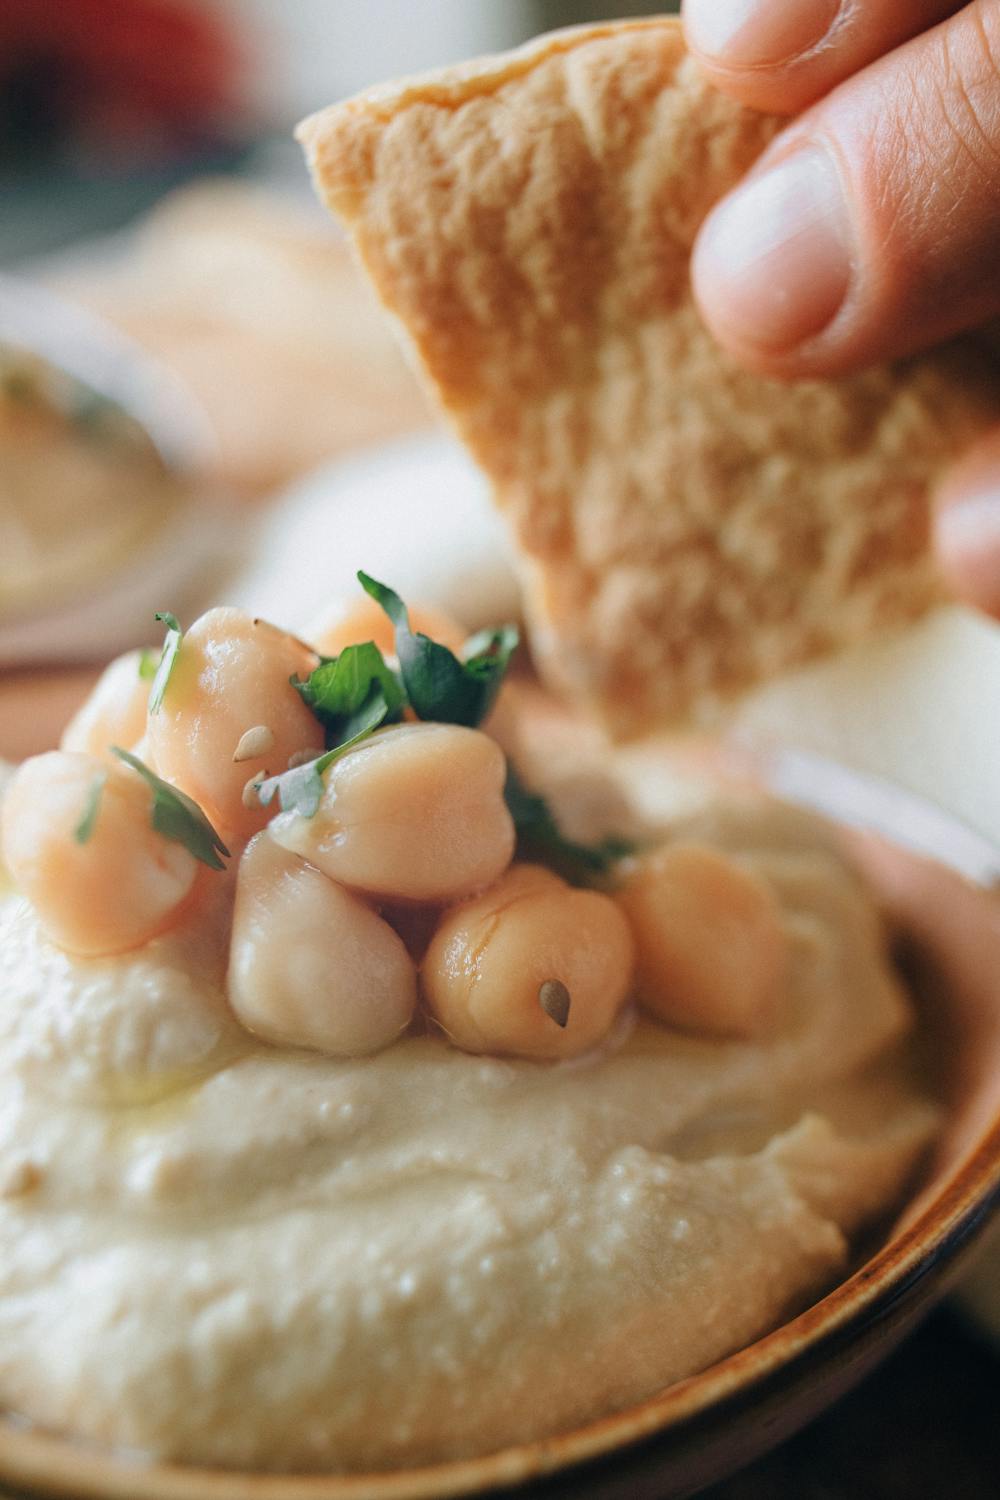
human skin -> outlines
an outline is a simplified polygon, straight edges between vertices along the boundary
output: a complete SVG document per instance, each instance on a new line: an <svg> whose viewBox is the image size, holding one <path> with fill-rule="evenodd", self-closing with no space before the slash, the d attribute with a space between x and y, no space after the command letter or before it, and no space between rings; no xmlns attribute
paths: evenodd
<svg viewBox="0 0 1000 1500"><path fill-rule="evenodd" d="M694 288L707 324L722 343L751 369L777 377L835 376L922 349L956 333L981 327L1000 315L1000 4L993 0L771 0L683 0L688 43L717 87L751 107L794 116L744 181L715 208L700 232L693 263ZM935 539L941 566L958 596L1000 617L1000 434L999 429L987 435L953 470L938 496Z"/></svg>

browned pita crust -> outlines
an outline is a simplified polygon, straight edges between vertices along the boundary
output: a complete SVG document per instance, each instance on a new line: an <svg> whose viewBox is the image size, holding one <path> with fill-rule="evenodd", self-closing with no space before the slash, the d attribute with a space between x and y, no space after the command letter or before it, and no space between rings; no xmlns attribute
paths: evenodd
<svg viewBox="0 0 1000 1500"><path fill-rule="evenodd" d="M377 90L314 116L300 130L322 195L347 222L384 303L402 320L445 410L490 478L524 555L528 607L542 668L624 735L662 724L787 668L921 614L940 596L928 543L930 489L950 458L1000 412L997 384L967 351L952 351L841 381L780 385L743 372L706 334L689 291L688 262L695 233L711 205L738 179L772 137L778 122L745 110L710 89L685 51L678 22L658 20L573 29L546 37L519 51Z"/></svg>

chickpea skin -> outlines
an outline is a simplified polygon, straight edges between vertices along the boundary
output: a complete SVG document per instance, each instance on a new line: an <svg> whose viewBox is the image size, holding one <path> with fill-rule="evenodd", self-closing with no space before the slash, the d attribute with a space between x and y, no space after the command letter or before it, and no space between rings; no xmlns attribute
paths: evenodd
<svg viewBox="0 0 1000 1500"><path fill-rule="evenodd" d="M617 896L631 924L638 950L638 994L641 1006L668 1025L709 1035L754 1038L773 1027L787 956L787 943L778 899L764 880L712 848L692 844L667 846L642 857Z"/></svg>
<svg viewBox="0 0 1000 1500"><path fill-rule="evenodd" d="M230 1003L240 1023L264 1039L281 1045L302 1047L341 1057L364 1056L388 1046L408 1026L417 1002L416 970L399 935L361 899L261 834L249 843L240 861L231 943L228 986Z"/></svg>
<svg viewBox="0 0 1000 1500"><path fill-rule="evenodd" d="M448 724L414 723L382 730L336 761L325 771L323 800L312 819L293 812L278 814L269 825L269 835L284 847L310 861L333 880L386 899L423 902L448 902L490 885L505 871L514 853L515 830L503 796L507 762L494 740L475 730Z"/></svg>
<svg viewBox="0 0 1000 1500"><path fill-rule="evenodd" d="M110 767L94 756L55 750L25 761L11 780L0 811L3 858L16 885L34 906L40 925L54 943L76 955L95 958L136 948L174 925L192 892L198 873L198 861L179 843L165 838L151 826L152 791L136 773L125 766ZM76 834L89 811L93 812L90 834L82 844Z"/></svg>
<svg viewBox="0 0 1000 1500"><path fill-rule="evenodd" d="M444 913L421 967L422 988L430 1012L455 1044L468 1052L506 1054L544 1060L571 1058L590 1050L607 1035L629 992L635 947L626 921L613 899L597 892L575 889L542 867L516 865L489 891Z"/></svg>
<svg viewBox="0 0 1000 1500"><path fill-rule="evenodd" d="M371 641L387 656L395 656L395 637L393 624L376 601L366 595L348 606L337 606L307 634L319 653L331 656L337 656L348 646ZM432 607L410 606L408 612L411 629L445 645L458 656L469 633L445 612Z"/></svg>
<svg viewBox="0 0 1000 1500"><path fill-rule="evenodd" d="M264 767L271 775L286 770L290 756L303 750L319 755L324 744L321 725L288 681L293 674L306 678L316 664L316 656L290 635L233 607L208 610L185 634L159 710L148 717L148 750L158 773L196 799L229 844L243 842L264 825L270 813L242 796L252 767L232 758L248 729L267 728L273 738Z"/></svg>
<svg viewBox="0 0 1000 1500"><path fill-rule="evenodd" d="M140 675L141 651L130 651L112 661L99 678L88 697L64 730L60 744L61 750L95 755L116 763L110 752L110 745L132 747L145 735L150 681Z"/></svg>

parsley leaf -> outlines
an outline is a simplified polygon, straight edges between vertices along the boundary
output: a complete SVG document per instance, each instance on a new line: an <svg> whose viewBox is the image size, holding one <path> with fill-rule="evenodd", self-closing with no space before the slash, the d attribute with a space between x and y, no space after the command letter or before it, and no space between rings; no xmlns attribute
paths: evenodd
<svg viewBox="0 0 1000 1500"><path fill-rule="evenodd" d="M312 761L262 781L257 795L262 806L268 806L276 796L283 812L293 811L309 819L315 815L323 795L322 773L341 755L367 737L387 719L390 709L381 685L373 682L361 708L341 724L342 741Z"/></svg>
<svg viewBox="0 0 1000 1500"><path fill-rule="evenodd" d="M157 612L154 618L167 626L161 657L154 676L149 696L148 709L150 713L158 713L179 652L183 633L176 617L168 612Z"/></svg>
<svg viewBox="0 0 1000 1500"><path fill-rule="evenodd" d="M111 746L112 752L140 775L153 790L152 827L166 838L182 844L193 857L215 870L224 870L225 864L220 855L228 857L230 852L201 809L190 797L160 778L133 754L117 746Z"/></svg>
<svg viewBox="0 0 1000 1500"><path fill-rule="evenodd" d="M360 571L358 578L364 589L380 605L394 625L396 650L403 684L410 706L419 718L474 727L479 725L492 707L511 656L519 642L516 627L510 626L472 638L473 655L462 662L445 646L411 630L406 606L395 591Z"/></svg>
<svg viewBox="0 0 1000 1500"><path fill-rule="evenodd" d="M337 657L326 659L303 681L294 676L290 681L308 706L325 727L328 748L339 746L354 735L353 723L357 715L364 710L373 688L380 689L386 709L384 721L398 716L405 700L403 691L396 676L386 664L378 647L372 641L346 647Z"/></svg>
<svg viewBox="0 0 1000 1500"><path fill-rule="evenodd" d="M509 763L504 794L517 834L519 854L553 868L571 882L579 885L600 884L610 873L615 863L635 852L635 845L623 839L607 838L593 845L579 844L564 837L545 799L526 788L512 764Z"/></svg>
<svg viewBox="0 0 1000 1500"><path fill-rule="evenodd" d="M78 844L83 845L88 842L93 833L100 807L103 792L107 779L107 771L100 771L93 779L90 786L82 815L74 830L74 838Z"/></svg>
<svg viewBox="0 0 1000 1500"><path fill-rule="evenodd" d="M518 643L518 632L513 625L480 632L467 643L464 662L444 646L410 630L407 608L397 593L361 572L358 579L393 622L400 669L398 674L388 666L379 648L372 640L348 646L338 656L323 658L307 678L291 677L291 684L324 727L327 751L308 763L262 781L258 791L260 804L267 807L276 797L282 810L313 817L323 796L322 774L335 758L383 725L398 721L407 705L419 718L475 726L486 716L494 701L510 659Z"/></svg>
<svg viewBox="0 0 1000 1500"><path fill-rule="evenodd" d="M519 644L520 638L518 628L511 624L479 631L465 643L463 650L463 665L466 673L480 680L484 688L483 706L479 722L487 716L495 701L510 661Z"/></svg>

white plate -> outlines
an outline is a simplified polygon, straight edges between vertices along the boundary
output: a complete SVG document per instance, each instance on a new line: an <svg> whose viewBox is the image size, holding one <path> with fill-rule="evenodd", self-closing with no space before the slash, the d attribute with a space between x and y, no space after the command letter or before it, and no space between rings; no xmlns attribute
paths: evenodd
<svg viewBox="0 0 1000 1500"><path fill-rule="evenodd" d="M323 467L296 486L267 515L257 542L256 562L231 591L231 601L284 625L307 632L311 622L342 601L361 596L356 574L361 568L391 585L408 601L438 605L470 628L520 618L520 600L511 548L505 529L490 501L486 481L457 443L443 435L430 434L391 442Z"/></svg>

